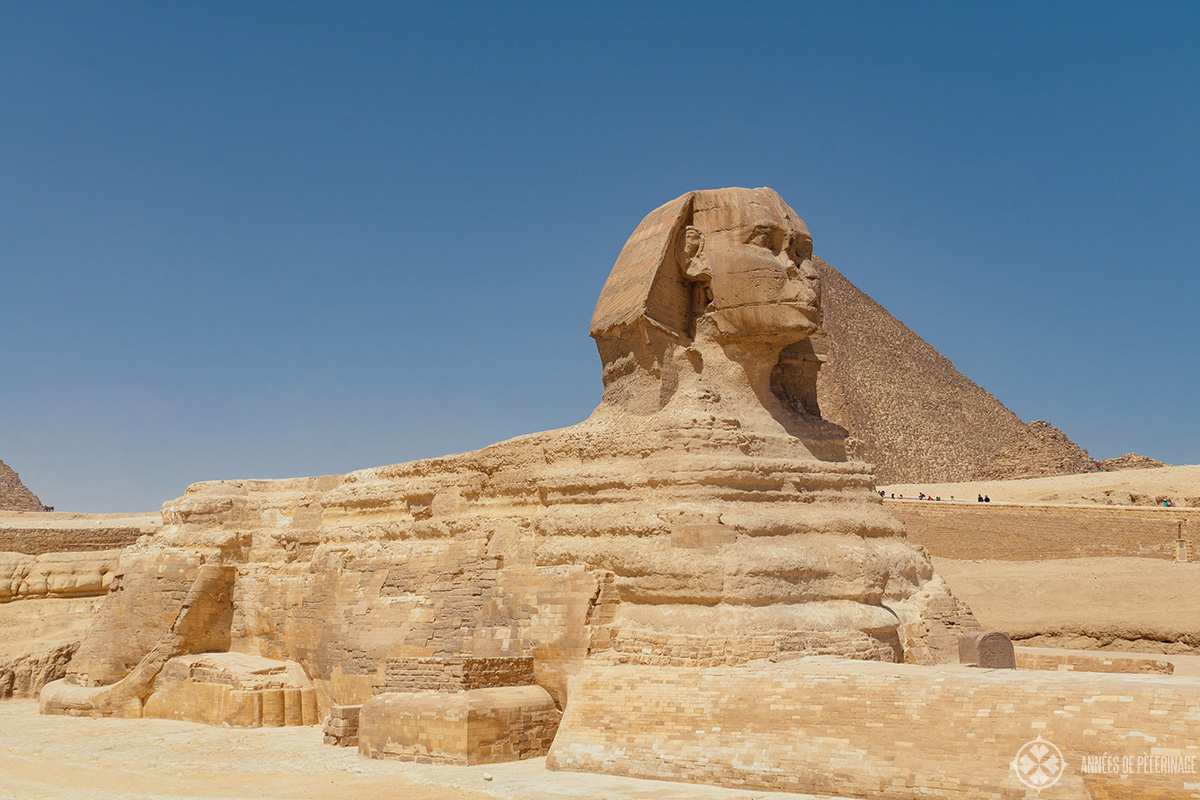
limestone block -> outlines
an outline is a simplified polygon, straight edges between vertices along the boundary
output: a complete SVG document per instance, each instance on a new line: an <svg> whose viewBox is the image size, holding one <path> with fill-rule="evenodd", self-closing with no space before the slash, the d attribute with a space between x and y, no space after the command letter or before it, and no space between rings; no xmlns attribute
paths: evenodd
<svg viewBox="0 0 1200 800"><path fill-rule="evenodd" d="M362 705L335 705L330 707L328 715L325 719L323 726L324 739L325 743L337 746L352 746L357 747L359 743L359 723Z"/></svg>
<svg viewBox="0 0 1200 800"><path fill-rule="evenodd" d="M1060 749L1067 766L1061 781L1042 797L1188 798L1187 774L1084 773L1079 769L1085 758L1104 753L1138 756L1148 753L1177 756L1183 765L1199 763L1200 677L1113 675L938 667L820 658L713 668L589 664L572 682L571 699L546 762L548 768L691 782L809 795L899 800L1007 800L1035 795L1020 783L1012 765L1022 747L1039 735Z"/></svg>
<svg viewBox="0 0 1200 800"><path fill-rule="evenodd" d="M178 657L168 661L155 682L154 690L145 701L142 716L186 720L233 727L281 727L287 725L312 725L317 723L316 691L299 664L240 653L205 653Z"/></svg>
<svg viewBox="0 0 1200 800"><path fill-rule="evenodd" d="M116 550L43 553L39 555L28 555L21 553L0 552L0 601L48 597L78 597L103 595L107 592L121 552Z"/></svg>
<svg viewBox="0 0 1200 800"><path fill-rule="evenodd" d="M1016 663L1014 649L1010 638L1006 633L993 631L978 631L962 634L959 639L959 663L983 668L1002 669L1016 669Z"/></svg>
<svg viewBox="0 0 1200 800"><path fill-rule="evenodd" d="M478 764L503 762L541 756L547 752L554 737L561 715L549 694L537 685L451 692L386 693L374 697L362 706L358 730L359 753L372 758L391 758L429 763Z"/></svg>
<svg viewBox="0 0 1200 800"><path fill-rule="evenodd" d="M190 553L170 553L165 557L153 552L147 560L154 566L139 574L138 592L110 592L93 625L70 664L66 678L47 684L40 693L40 712L73 715L142 717L142 706L162 668L177 655L209 650L212 644L228 644L233 568L204 562ZM126 656L129 639L139 640L129 628L148 610L172 614L151 627L150 633L158 638L130 669L119 660ZM169 590L167 598L154 597L154 589ZM97 675L116 680L101 685Z"/></svg>
<svg viewBox="0 0 1200 800"><path fill-rule="evenodd" d="M370 704L378 691L432 689L459 697L459 711L431 709L435 723L409 737L427 749L397 751L411 757L500 758L538 750L529 744L447 744L451 729L486 730L468 719L506 719L513 714L473 693L514 689L538 718L504 725L545 732L552 714L526 683L535 681L559 704L569 703L569 680L592 659L663 665L733 664L819 653L871 660L956 659L957 634L974 620L934 576L931 565L875 494L872 467L858 459L844 429L821 417L815 382L825 360L821 287L809 230L773 190L735 188L688 193L647 215L621 251L597 302L590 330L601 357L604 395L589 419L568 428L517 437L477 451L331 476L282 480L229 480L197 484L162 508L163 528L125 553L113 576L111 592L70 666L67 685L43 692L43 709L86 713L126 713L144 699L157 714L174 692L178 707L238 700L236 717L271 725L295 720L294 686L220 691L198 671L176 685L161 676L162 697L153 699L159 669L176 656L233 649L297 662L312 680L319 706ZM198 606L186 601L205 570L227 570L228 579ZM182 632L178 620L206 618Z"/></svg>

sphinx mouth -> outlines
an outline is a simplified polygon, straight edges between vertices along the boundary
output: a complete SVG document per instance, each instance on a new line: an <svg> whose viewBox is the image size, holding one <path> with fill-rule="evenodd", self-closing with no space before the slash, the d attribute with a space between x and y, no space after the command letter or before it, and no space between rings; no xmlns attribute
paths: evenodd
<svg viewBox="0 0 1200 800"><path fill-rule="evenodd" d="M804 312L815 313L819 310L819 301L814 300L812 301L787 301L779 304L786 307L793 308Z"/></svg>

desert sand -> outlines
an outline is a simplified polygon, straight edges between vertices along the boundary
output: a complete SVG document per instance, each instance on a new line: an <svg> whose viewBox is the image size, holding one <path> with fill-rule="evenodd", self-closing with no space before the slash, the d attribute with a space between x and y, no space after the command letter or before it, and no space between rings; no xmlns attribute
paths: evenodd
<svg viewBox="0 0 1200 800"><path fill-rule="evenodd" d="M215 727L198 723L148 719L100 719L39 716L35 700L11 700L0 703L0 800L162 800L166 798L220 798L227 800L309 800L340 797L352 800L600 800L743 800L778 798L804 800L807 796L545 770L545 758L475 767L437 766L360 758L356 749L324 746L319 727L236 729Z"/></svg>
<svg viewBox="0 0 1200 800"><path fill-rule="evenodd" d="M1200 507L1200 464L1151 469L1088 473L1003 481L977 481L953 483L895 484L877 487L886 494L916 498L922 492L942 497L947 502L952 496L959 500L973 501L980 494L988 495L993 502L1052 504L1153 505L1159 496L1171 498L1178 507Z"/></svg>

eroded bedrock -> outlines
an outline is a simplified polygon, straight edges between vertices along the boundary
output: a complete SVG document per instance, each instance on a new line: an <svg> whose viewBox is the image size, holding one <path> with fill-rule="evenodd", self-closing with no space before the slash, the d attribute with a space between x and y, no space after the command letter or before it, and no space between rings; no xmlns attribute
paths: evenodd
<svg viewBox="0 0 1200 800"><path fill-rule="evenodd" d="M844 430L820 418L815 381L824 357L820 290L809 233L797 215L770 189L689 192L649 214L623 248L603 290L590 326L603 364L604 398L588 420L569 428L524 436L474 452L333 476L273 481L238 480L197 484L163 507L164 529L127 551L105 606L67 676L66 685L90 689L90 712L138 714L168 659L199 652L226 650L299 664L314 684L320 709L360 705L403 678L395 669L427 670L430 660L529 659L532 688L541 687L559 708L569 703L568 679L589 660L664 666L730 665L816 653L887 662L956 662L959 632L979 629L874 493L871 467L857 458ZM87 710L43 700L47 712ZM192 618L209 620L201 633L187 627Z"/></svg>

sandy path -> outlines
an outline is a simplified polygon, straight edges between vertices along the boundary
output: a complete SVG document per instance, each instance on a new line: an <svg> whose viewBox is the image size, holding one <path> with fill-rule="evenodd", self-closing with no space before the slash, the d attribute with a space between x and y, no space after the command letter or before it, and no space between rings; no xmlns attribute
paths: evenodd
<svg viewBox="0 0 1200 800"><path fill-rule="evenodd" d="M1182 505L1190 498L1197 499L1190 506L1200 506L1200 465L1191 465L1142 470L1129 470L1004 481L983 481L951 483L899 484L878 487L882 492L916 498L922 492L942 497L947 502L951 496L972 501L980 494L988 494L993 501L1048 504L1113 503L1097 498L1105 492L1129 492L1151 496L1165 495Z"/></svg>
<svg viewBox="0 0 1200 800"><path fill-rule="evenodd" d="M0 701L0 800L161 800L187 798L191 800L433 800L697 800L805 799L810 796L740 790L545 770L545 758L477 767L433 766L360 758L355 750L324 745L317 727L231 729L167 720L118 720L40 716L33 700Z"/></svg>

